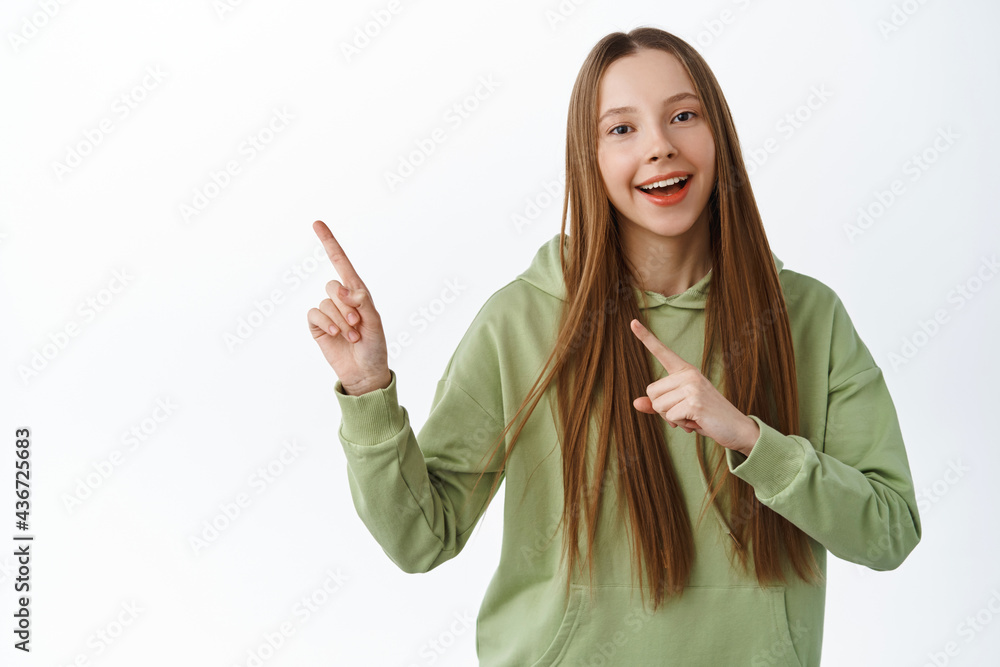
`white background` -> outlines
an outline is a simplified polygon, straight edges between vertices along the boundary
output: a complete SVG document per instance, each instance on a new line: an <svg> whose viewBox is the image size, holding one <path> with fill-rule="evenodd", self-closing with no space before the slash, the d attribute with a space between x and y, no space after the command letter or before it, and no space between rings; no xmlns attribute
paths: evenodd
<svg viewBox="0 0 1000 667"><path fill-rule="evenodd" d="M0 313L2 475L0 479L0 664L123 665L246 665L285 620L295 629L265 665L474 665L476 612L496 564L502 528L502 491L460 556L426 575L406 575L390 562L357 517L348 489L332 372L309 335L305 313L325 297L324 282L336 278L310 226L326 220L374 295L389 342L410 339L390 352L401 401L419 430L445 363L484 300L526 268L539 246L560 230L561 187L554 201L545 190L563 178L566 113L570 89L587 52L604 34L648 24L674 32L697 47L716 73L732 110L770 243L787 268L816 277L837 291L886 378L896 404L921 505L924 539L898 570L878 573L830 556L824 665L983 665L1000 653L997 490L987 479L1000 463L996 424L1000 282L984 260L997 258L997 4L982 2L638 2L401 2L399 11L353 56L343 51L388 3L293 2L5 2L0 12ZM13 650L14 428L32 429L32 653ZM385 180L439 126L446 136L396 188ZM496 85L458 125L445 115L491 77ZM198 550L191 543L213 520L226 527ZM222 514L242 493L251 501L232 521ZM240 168L222 188L212 182L231 160ZM849 235L861 208L872 211L871 223ZM254 472L269 465L280 472L266 486ZM825 87L831 97L809 109L811 91ZM776 151L753 161L770 137ZM274 463L290 441L300 451ZM301 598L321 599L306 616ZM956 299L959 284L974 298ZM785 117L800 114L793 133ZM133 428L143 440L122 439Z"/></svg>

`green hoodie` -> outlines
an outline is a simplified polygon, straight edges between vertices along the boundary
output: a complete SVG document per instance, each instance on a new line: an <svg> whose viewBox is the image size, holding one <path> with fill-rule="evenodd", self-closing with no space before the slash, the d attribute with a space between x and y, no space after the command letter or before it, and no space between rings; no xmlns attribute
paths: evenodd
<svg viewBox="0 0 1000 667"><path fill-rule="evenodd" d="M479 310L444 370L427 421L415 435L406 409L398 404L395 372L388 387L357 396L346 395L339 379L334 388L343 415L339 435L346 456L349 485L357 513L389 558L407 573L427 572L459 554L489 503L488 490L498 473L505 479L504 532L499 564L479 609L476 634L480 666L546 665L813 666L820 664L826 585L806 585L789 566L787 583L760 588L750 563L749 574L730 560L731 540L721 514L712 508L695 524L708 492L695 452L695 434L661 423L691 519L695 543L695 563L685 592L652 614L632 570L629 528L619 515L616 457L610 456L594 549L594 580L575 572L568 597L565 593L566 565L561 566L563 480L551 385L529 419L502 473L499 452L473 494L473 485L490 448L535 381L555 341L557 322L567 294L558 257L559 233L540 248L528 269L493 294ZM897 568L920 540L921 528L909 465L895 409L881 372L834 291L814 278L788 270L773 256L786 300L794 344L800 406L800 435L784 435L751 413L761 432L749 456L725 449L728 470L753 486L757 498L805 532L825 575L827 552L878 571ZM710 272L685 292L669 297L647 290L648 329L675 352L700 369ZM664 376L662 365L649 355L658 377ZM596 452L594 421L588 457ZM585 528L578 539L585 555Z"/></svg>

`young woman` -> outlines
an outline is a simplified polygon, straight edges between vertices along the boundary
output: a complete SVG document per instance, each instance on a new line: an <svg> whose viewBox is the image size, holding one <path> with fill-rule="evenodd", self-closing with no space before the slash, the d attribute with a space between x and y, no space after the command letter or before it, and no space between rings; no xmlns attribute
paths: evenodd
<svg viewBox="0 0 1000 667"><path fill-rule="evenodd" d="M506 479L502 554L477 618L477 651L481 665L819 665L824 615L826 552L879 571L897 568L920 540L921 529L909 466L894 406L882 375L835 292L814 278L788 270L770 249L745 169L729 108L709 66L689 44L668 33L648 27L607 35L591 50L576 80L569 107L562 231L541 247L528 268L484 303L443 372L428 419L416 436L397 395L381 323L370 294L325 223L313 224L341 278L327 284L328 297L308 314L311 332L334 370L350 489L359 515L388 556L405 572L426 572L459 554L502 480Z"/></svg>

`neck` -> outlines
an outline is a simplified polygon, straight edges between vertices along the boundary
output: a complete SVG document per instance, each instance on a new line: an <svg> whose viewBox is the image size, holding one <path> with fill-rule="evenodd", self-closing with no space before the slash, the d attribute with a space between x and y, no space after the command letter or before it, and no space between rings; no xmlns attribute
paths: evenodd
<svg viewBox="0 0 1000 667"><path fill-rule="evenodd" d="M669 296L682 293L705 277L712 267L709 234L707 220L702 216L684 234L677 236L663 236L632 223L626 223L627 229L623 237L624 250L637 270L641 289Z"/></svg>

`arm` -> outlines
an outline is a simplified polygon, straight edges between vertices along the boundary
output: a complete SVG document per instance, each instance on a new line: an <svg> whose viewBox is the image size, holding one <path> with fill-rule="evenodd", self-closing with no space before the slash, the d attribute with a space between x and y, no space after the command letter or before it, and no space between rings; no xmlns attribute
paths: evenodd
<svg viewBox="0 0 1000 667"><path fill-rule="evenodd" d="M390 386L357 396L346 395L339 379L334 389L343 414L339 435L346 457L349 486L357 513L390 559L406 572L427 572L460 553L489 503L488 493L497 476L504 477L499 465L505 450L502 446L473 493L473 485L486 462L485 458L504 428L495 416L503 410L473 397L458 384L459 368L483 382L488 382L491 354L481 342L486 337L478 336L472 341L468 336L459 347L438 384L429 417L417 436L411 427L407 410L398 403L395 371L391 371ZM497 382L480 386L500 388Z"/></svg>
<svg viewBox="0 0 1000 667"><path fill-rule="evenodd" d="M760 434L748 456L732 450L725 451L730 471L753 486L759 501L789 520L839 558L877 570L893 570L901 564L921 539L921 526L912 480L897 414L881 372L855 330L839 298L834 311L825 436L819 449L803 436L783 434L754 415L749 415L760 427Z"/></svg>

